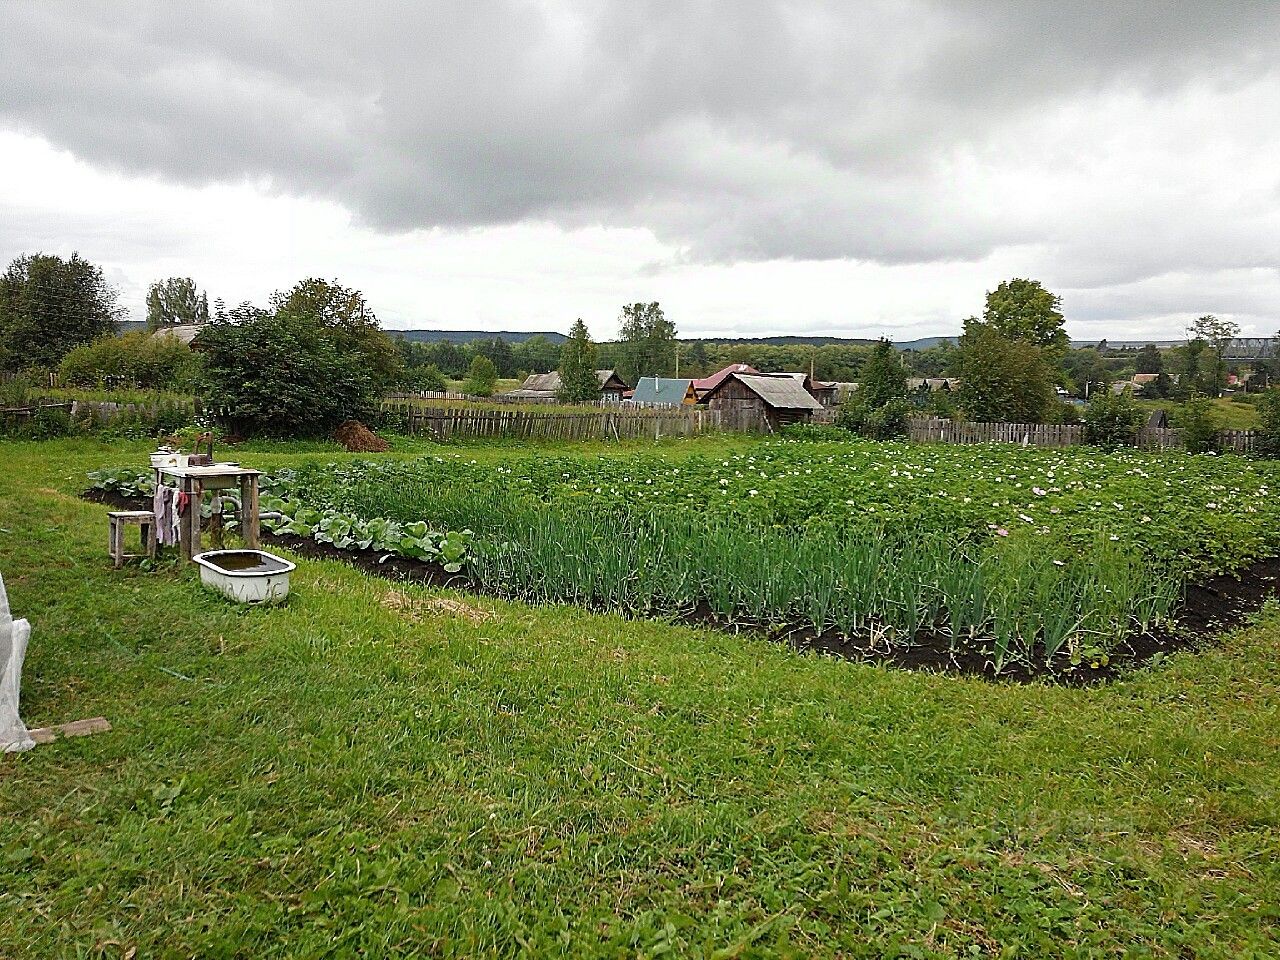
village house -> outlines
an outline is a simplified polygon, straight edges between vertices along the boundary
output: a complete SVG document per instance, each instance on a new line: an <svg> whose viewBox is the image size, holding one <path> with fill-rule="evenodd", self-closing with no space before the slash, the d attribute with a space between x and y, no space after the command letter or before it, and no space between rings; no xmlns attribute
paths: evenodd
<svg viewBox="0 0 1280 960"><path fill-rule="evenodd" d="M637 406L674 406L698 403L698 396L692 380L654 377L641 377L629 402Z"/></svg>
<svg viewBox="0 0 1280 960"><path fill-rule="evenodd" d="M773 432L786 425L809 420L815 412L822 412L823 406L806 387L807 374L754 374L732 373L725 377L701 399L710 409L722 411L729 422L740 428L751 418L756 418Z"/></svg>
<svg viewBox="0 0 1280 960"><path fill-rule="evenodd" d="M502 394L502 398L510 400L547 401L557 400L561 385L561 379L558 370L542 374L530 374L520 387ZM621 402L630 389L629 385L619 377L613 369L595 371L600 384L601 399L610 402Z"/></svg>

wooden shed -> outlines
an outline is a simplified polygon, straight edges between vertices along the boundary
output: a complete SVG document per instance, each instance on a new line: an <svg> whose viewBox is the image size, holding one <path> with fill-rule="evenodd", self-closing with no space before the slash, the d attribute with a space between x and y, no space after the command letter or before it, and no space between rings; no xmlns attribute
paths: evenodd
<svg viewBox="0 0 1280 960"><path fill-rule="evenodd" d="M747 422L754 417L771 431L775 431L788 424L807 421L814 413L823 410L822 404L805 388L804 375L780 374L747 374L731 373L701 398L711 409L723 411L730 426L746 428Z"/></svg>

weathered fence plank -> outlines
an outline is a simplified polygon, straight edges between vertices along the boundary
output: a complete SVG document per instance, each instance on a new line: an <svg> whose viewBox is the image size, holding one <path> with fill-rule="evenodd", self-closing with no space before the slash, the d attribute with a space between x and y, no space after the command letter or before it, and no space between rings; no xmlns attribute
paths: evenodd
<svg viewBox="0 0 1280 960"><path fill-rule="evenodd" d="M936 442L958 444L972 444L998 442L1054 448L1078 445L1085 443L1084 426L1079 424L1040 424L961 422L932 418L908 420L908 439L914 442ZM1183 449L1182 431L1175 428L1142 428L1135 436L1133 445L1146 450ZM1223 430L1218 432L1216 449L1226 452L1245 453L1253 451L1257 433L1251 430Z"/></svg>

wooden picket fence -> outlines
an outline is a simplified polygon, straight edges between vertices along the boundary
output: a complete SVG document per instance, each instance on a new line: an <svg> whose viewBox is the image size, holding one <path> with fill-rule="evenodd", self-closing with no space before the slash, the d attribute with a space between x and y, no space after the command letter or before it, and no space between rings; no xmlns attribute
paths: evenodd
<svg viewBox="0 0 1280 960"><path fill-rule="evenodd" d="M915 442L937 442L959 444L973 444L999 442L1041 447L1065 447L1083 444L1085 440L1085 427L1079 424L1039 424L963 422L932 418L908 420L908 439ZM1182 430L1174 428L1142 428L1134 438L1134 446L1148 450L1183 449ZM1254 449L1256 434L1253 430L1223 430L1218 432L1216 449L1224 452L1247 453Z"/></svg>
<svg viewBox="0 0 1280 960"><path fill-rule="evenodd" d="M642 439L693 435L721 431L719 412L703 409L618 410L585 410L580 413L464 408L432 407L389 401L382 405L383 412L399 419L409 434L430 437L437 440L492 438L543 440L605 440Z"/></svg>

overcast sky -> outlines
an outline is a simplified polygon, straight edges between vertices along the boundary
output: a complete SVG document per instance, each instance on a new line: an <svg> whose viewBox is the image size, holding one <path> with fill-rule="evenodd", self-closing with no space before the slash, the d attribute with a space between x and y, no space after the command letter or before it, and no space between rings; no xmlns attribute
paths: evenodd
<svg viewBox="0 0 1280 960"><path fill-rule="evenodd" d="M1002 278L1032 275L1063 296L1069 331L1078 338L1176 337L1201 312L1233 317L1255 336L1280 328L1280 2L1218 0L830 0L534 0L319 3L5 0L0 3L0 257L76 250L103 265L137 319L149 281L186 274L226 302L257 301L305 276L326 276L363 289L385 326L564 330L581 315L598 338L613 337L622 302L658 299L685 336L804 333L911 338L954 333Z"/></svg>

